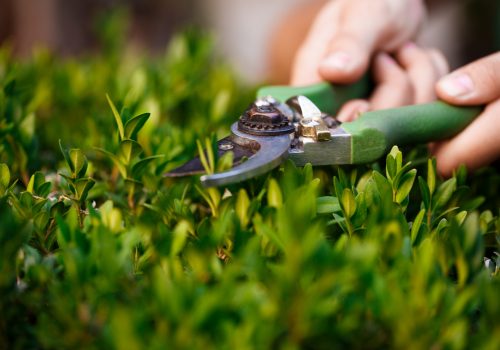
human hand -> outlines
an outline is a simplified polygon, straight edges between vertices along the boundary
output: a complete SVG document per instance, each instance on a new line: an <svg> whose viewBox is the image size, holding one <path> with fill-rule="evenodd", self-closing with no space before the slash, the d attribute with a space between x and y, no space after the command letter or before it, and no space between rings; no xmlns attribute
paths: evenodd
<svg viewBox="0 0 500 350"><path fill-rule="evenodd" d="M411 104L430 102L436 98L434 86L438 79L448 72L448 65L443 55L435 50L425 50L407 40L415 36L419 26L424 19L425 10L421 0L338 0L328 2L319 13L304 43L296 56L291 84L296 85L306 85L325 80L335 83L350 83L359 79L367 70L371 62L375 89L368 100L352 100L343 106L336 117L341 121L349 121L362 112Z"/></svg>
<svg viewBox="0 0 500 350"><path fill-rule="evenodd" d="M458 105L477 105L486 104L485 109L464 131L450 140L433 145L431 150L436 157L438 171L445 176L450 176L454 170L461 164L465 164L470 169L476 169L493 161L500 156L500 51L463 67L442 78L438 83L436 89L438 97L451 104Z"/></svg>
<svg viewBox="0 0 500 350"><path fill-rule="evenodd" d="M351 83L359 79L367 70L374 53L379 51L388 52L393 52L400 48L406 42L414 38L425 16L425 8L422 0L338 0L327 2L316 17L306 39L300 48L295 59L291 82L294 85L304 85L313 84L324 80L336 83Z"/></svg>

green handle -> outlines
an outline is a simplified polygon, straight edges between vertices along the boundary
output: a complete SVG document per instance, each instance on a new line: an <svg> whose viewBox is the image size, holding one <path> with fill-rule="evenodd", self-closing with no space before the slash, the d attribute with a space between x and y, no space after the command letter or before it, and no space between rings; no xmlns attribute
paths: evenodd
<svg viewBox="0 0 500 350"><path fill-rule="evenodd" d="M283 102L294 96L303 95L307 97L323 112L333 115L335 115L342 105L348 101L357 98L362 98L368 96L370 89L369 79L365 77L356 83L349 85L331 85L330 83L324 82L312 85L299 87L289 86L266 86L258 90L257 97L271 96L280 101Z"/></svg>
<svg viewBox="0 0 500 350"><path fill-rule="evenodd" d="M363 163L373 161L384 155L392 145L418 144L446 139L457 134L462 130L479 115L482 109L481 107L462 107L452 106L440 101L431 103L363 113L358 119L352 122L342 124L342 128L352 136L351 150L352 163Z"/></svg>

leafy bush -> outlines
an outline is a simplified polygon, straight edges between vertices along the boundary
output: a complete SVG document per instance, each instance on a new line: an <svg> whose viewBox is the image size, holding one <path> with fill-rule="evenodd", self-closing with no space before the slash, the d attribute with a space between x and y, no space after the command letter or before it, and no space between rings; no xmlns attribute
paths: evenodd
<svg viewBox="0 0 500 350"><path fill-rule="evenodd" d="M198 140L211 140L226 133L231 122L252 98L252 91L239 85L227 67L212 56L210 41L191 31L174 39L164 57L136 59L113 51L77 60L61 60L41 51L27 62L18 62L5 47L0 53L0 285L0 348L174 348L235 349L294 348L317 349L342 347L363 348L500 348L499 254L498 172L490 167L468 178L463 169L445 182L435 174L435 165L422 148L408 150L406 163L397 147L380 163L357 167L297 168L289 162L266 176L222 189L201 189L196 179L168 180L161 174L196 154ZM213 169L225 161L209 158L206 163Z"/></svg>

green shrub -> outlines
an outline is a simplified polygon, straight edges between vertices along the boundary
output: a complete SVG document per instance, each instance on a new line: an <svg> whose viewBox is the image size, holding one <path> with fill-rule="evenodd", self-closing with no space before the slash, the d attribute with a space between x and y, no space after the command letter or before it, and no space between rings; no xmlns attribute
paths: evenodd
<svg viewBox="0 0 500 350"><path fill-rule="evenodd" d="M212 140L227 133L230 124L252 98L252 90L239 85L228 68L212 56L211 41L191 31L175 38L163 57L134 59L111 52L77 60L62 60L42 51L26 62L19 62L4 48L0 53L0 348L246 349L285 348L325 349L338 348L500 348L499 247L498 189L499 173L490 167L467 178L463 169L445 182L435 174L435 165L420 147L407 151L406 163L397 147L380 163L356 167L297 168L288 162L268 175L222 189L201 189L196 178L181 180L165 179L162 174L196 154L198 140ZM228 160L207 159L211 170Z"/></svg>

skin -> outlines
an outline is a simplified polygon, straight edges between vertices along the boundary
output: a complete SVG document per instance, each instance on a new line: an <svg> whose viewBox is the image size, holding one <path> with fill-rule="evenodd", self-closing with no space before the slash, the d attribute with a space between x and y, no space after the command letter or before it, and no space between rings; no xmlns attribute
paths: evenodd
<svg viewBox="0 0 500 350"><path fill-rule="evenodd" d="M461 164L465 164L470 169L476 169L493 161L500 157L500 125L499 121L500 111L500 51L463 67L442 78L436 85L437 96L443 100L456 105L486 105L484 111L462 132L451 140L436 145L432 150L436 157L438 169L443 175L448 176Z"/></svg>
<svg viewBox="0 0 500 350"><path fill-rule="evenodd" d="M354 82L367 72L370 65L376 88L368 100L353 100L344 105L337 117L342 121L351 121L364 111L430 102L438 98L455 105L468 105L487 104L485 110L472 124L456 137L448 141L430 145L431 150L436 157L438 169L442 175L449 176L460 164L464 164L470 169L475 169L497 159L500 154L500 124L495 119L500 113L500 53L495 54L473 63L445 76L449 70L447 61L438 50L421 48L412 42L425 19L425 6L422 0L337 0L328 2L321 8L295 58L291 78L291 85L305 85L325 81L341 84Z"/></svg>

